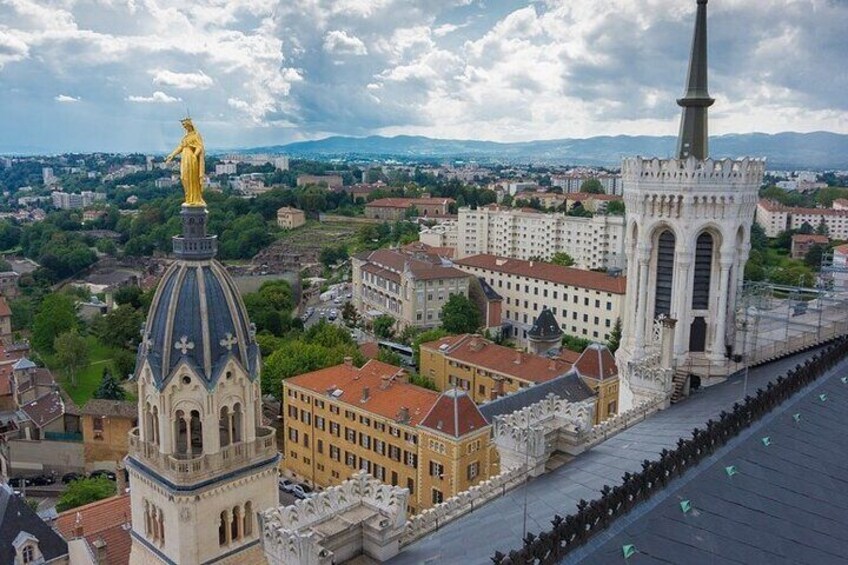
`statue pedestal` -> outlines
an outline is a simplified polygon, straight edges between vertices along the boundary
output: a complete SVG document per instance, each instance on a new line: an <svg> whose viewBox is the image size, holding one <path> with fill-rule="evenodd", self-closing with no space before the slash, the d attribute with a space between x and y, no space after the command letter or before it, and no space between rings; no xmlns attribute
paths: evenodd
<svg viewBox="0 0 848 565"><path fill-rule="evenodd" d="M213 258L217 251L217 235L207 235L206 226L208 212L205 206L191 206L183 204L180 213L183 227L181 235L172 237L174 254L177 258L189 260L207 260Z"/></svg>

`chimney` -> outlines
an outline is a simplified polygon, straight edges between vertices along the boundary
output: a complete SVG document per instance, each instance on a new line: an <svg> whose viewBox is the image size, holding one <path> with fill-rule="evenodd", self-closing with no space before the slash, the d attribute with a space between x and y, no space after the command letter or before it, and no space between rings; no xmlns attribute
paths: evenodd
<svg viewBox="0 0 848 565"><path fill-rule="evenodd" d="M118 495L122 495L128 491L128 483L125 468L122 461L118 461L116 465L116 491Z"/></svg>
<svg viewBox="0 0 848 565"><path fill-rule="evenodd" d="M402 406L399 411L397 419L398 423L408 423L410 420L409 410L408 407Z"/></svg>
<svg viewBox="0 0 848 565"><path fill-rule="evenodd" d="M82 520L82 516L80 512L76 512L75 519L73 530L73 534L74 538L79 538L83 537L84 533L83 525Z"/></svg>
<svg viewBox="0 0 848 565"><path fill-rule="evenodd" d="M557 367L555 360L551 359L549 362L549 370L551 371L555 371Z"/></svg>
<svg viewBox="0 0 848 565"><path fill-rule="evenodd" d="M385 390L389 388L391 384L391 381L393 377L388 375L384 375L381 378L380 390Z"/></svg>
<svg viewBox="0 0 848 565"><path fill-rule="evenodd" d="M521 364L522 360L522 354L519 350L517 353L516 351L516 357L514 361L514 364Z"/></svg>
<svg viewBox="0 0 848 565"><path fill-rule="evenodd" d="M344 365L351 367L353 364L353 360L351 356L345 356L344 359Z"/></svg>
<svg viewBox="0 0 848 565"><path fill-rule="evenodd" d="M363 387L362 392L361 403L364 403L368 401L370 396L370 391L369 387Z"/></svg>
<svg viewBox="0 0 848 565"><path fill-rule="evenodd" d="M106 542L102 538L98 538L92 543L95 555L97 565L108 565L107 551L106 553L107 546Z"/></svg>

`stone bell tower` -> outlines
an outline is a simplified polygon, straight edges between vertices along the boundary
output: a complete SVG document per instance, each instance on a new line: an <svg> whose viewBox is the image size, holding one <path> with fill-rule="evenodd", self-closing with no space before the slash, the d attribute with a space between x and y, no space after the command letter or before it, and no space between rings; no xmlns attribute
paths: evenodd
<svg viewBox="0 0 848 565"><path fill-rule="evenodd" d="M206 206L182 206L183 233L172 240L176 262L167 270L154 296L143 333L134 376L138 383L139 427L130 431L127 464L131 485L132 537L131 564L257 563L262 561L257 513L277 504L276 467L278 459L274 429L262 425L260 382L261 360L254 329L231 277L215 259L217 238L206 234Z"/></svg>
<svg viewBox="0 0 848 565"><path fill-rule="evenodd" d="M622 377L620 403L623 411L642 400L670 392L672 374L684 379L694 374L704 386L722 380L737 367L733 360L735 338L734 309L750 247L750 233L765 165L764 159L713 160L709 157L707 111L714 101L709 95L707 86L707 0L697 0L697 13L685 96L677 101L682 111L676 159L625 158L622 163L626 218L627 294L621 345L615 357ZM671 367L662 366L661 337L665 319L673 319L674 336L671 356Z"/></svg>

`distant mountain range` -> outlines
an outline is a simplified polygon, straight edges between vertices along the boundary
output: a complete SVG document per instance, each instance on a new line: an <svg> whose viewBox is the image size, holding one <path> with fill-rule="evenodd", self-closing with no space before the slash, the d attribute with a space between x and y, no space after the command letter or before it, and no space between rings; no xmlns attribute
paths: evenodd
<svg viewBox="0 0 848 565"><path fill-rule="evenodd" d="M665 157L673 156L676 148L676 138L672 136L602 136L583 139L567 139L506 143L484 141L435 139L419 136L398 136L394 137L372 136L361 138L337 136L318 140L292 143L284 145L246 149L246 153L284 153L296 157L327 158L396 158L400 160L475 160L481 162L507 162L598 165L618 166L622 157L635 155ZM776 134L735 134L710 137L710 154L715 158L748 156L767 157L769 169L796 169L803 168L826 169L848 169L848 135L825 132L801 133L788 132Z"/></svg>

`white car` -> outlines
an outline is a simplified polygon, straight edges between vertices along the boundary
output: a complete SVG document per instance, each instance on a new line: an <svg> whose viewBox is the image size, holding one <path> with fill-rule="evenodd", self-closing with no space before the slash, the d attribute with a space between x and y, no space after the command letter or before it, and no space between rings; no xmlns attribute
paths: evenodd
<svg viewBox="0 0 848 565"><path fill-rule="evenodd" d="M301 485L297 484L293 486L291 491L294 496L299 499L304 499L313 497L315 494L309 486L305 485Z"/></svg>

